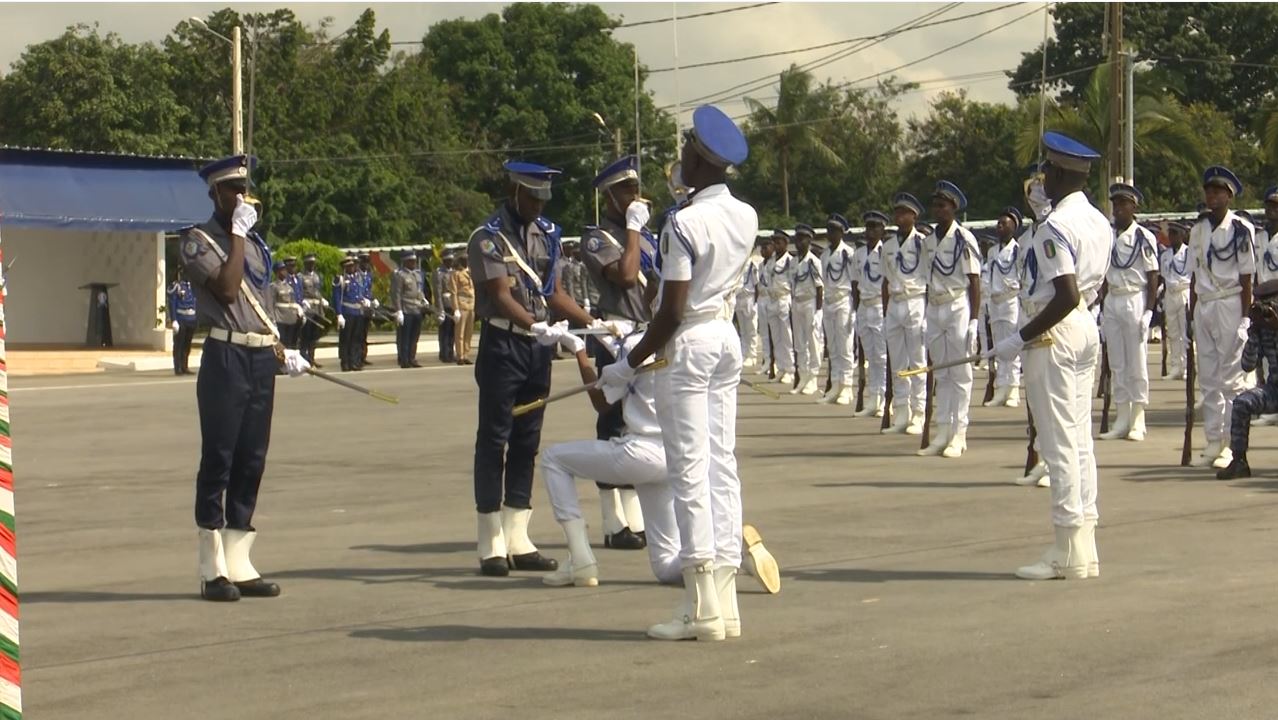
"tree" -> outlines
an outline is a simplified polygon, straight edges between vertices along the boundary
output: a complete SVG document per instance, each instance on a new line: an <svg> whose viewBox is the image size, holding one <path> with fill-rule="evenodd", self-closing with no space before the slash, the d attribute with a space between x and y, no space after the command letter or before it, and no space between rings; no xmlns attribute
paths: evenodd
<svg viewBox="0 0 1278 720"><path fill-rule="evenodd" d="M1138 74L1135 82L1136 92L1133 101L1134 129L1134 157L1139 159L1137 170L1148 168L1154 173L1192 177L1199 175L1206 163L1207 153L1197 127L1191 123L1181 105L1172 99L1148 93ZM1091 73L1090 80L1072 105L1048 102L1046 128L1059 131L1103 153L1109 148L1111 107L1109 90L1110 74L1106 68L1100 66ZM1038 118L1035 114L1031 121L1022 123L1017 142L1018 155L1021 163L1028 163L1037 157L1040 140ZM1094 175L1095 189L1100 197L1106 193L1109 179L1120 174L1121 158L1102 157L1102 171ZM1175 199L1146 194L1146 207L1156 207ZM1183 189L1184 183L1176 179L1170 186ZM1145 177L1143 170L1137 177Z"/></svg>
<svg viewBox="0 0 1278 720"><path fill-rule="evenodd" d="M1278 24L1278 5L1267 3L1125 3L1124 8L1124 45L1135 51L1137 61L1148 60L1162 66L1184 93L1178 97L1184 103L1208 103L1228 113L1238 131L1250 130L1257 101L1274 98L1274 90L1278 85L1278 69L1272 59L1278 56L1278 34L1272 31ZM1049 84L1062 92L1062 100L1079 98L1091 80L1085 69L1107 60L1101 41L1105 12L1104 3L1057 3L1051 7L1056 37L1047 44L1048 76L1071 72ZM1021 63L1011 75L1011 88L1022 95L1037 94L1042 60L1042 46L1022 56Z"/></svg>
<svg viewBox="0 0 1278 720"><path fill-rule="evenodd" d="M779 76L777 104L771 108L752 98L744 98L751 112L747 129L754 152L753 161L762 172L779 171L778 184L782 200L782 215L790 217L790 173L800 156L810 157L820 163L817 167L839 167L844 164L842 159L824 140L817 131L817 124L841 120L839 113L832 114L829 109L837 93L828 86L813 92L813 75L793 65Z"/></svg>
<svg viewBox="0 0 1278 720"><path fill-rule="evenodd" d="M922 199L928 197L936 181L946 179L958 184L968 198L967 215L978 218L993 218L1004 206L1021 204L1024 163L1017 158L1016 137L1027 116L1027 110L968 99L965 91L943 93L933 101L927 116L921 120L912 119L907 123L908 135L905 145L904 187Z"/></svg>

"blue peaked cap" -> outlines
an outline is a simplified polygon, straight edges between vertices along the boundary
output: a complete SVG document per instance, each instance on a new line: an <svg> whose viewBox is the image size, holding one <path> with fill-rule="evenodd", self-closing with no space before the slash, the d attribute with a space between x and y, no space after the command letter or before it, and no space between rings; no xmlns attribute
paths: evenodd
<svg viewBox="0 0 1278 720"><path fill-rule="evenodd" d="M1274 185L1265 190L1262 198L1263 202L1278 202L1278 185Z"/></svg>
<svg viewBox="0 0 1278 720"><path fill-rule="evenodd" d="M914 212L916 216L922 215L923 211L922 203L913 195L907 192L899 192L893 196L892 205L893 209L900 208L905 208Z"/></svg>
<svg viewBox="0 0 1278 720"><path fill-rule="evenodd" d="M251 182L250 177L257 164L257 157L242 154L226 157L212 162L202 167L198 172L199 176L210 186L229 180L241 180L247 183Z"/></svg>
<svg viewBox="0 0 1278 720"><path fill-rule="evenodd" d="M827 225L833 224L841 227L843 231L847 232L850 228L850 224L846 217L839 213L831 213L827 220Z"/></svg>
<svg viewBox="0 0 1278 720"><path fill-rule="evenodd" d="M874 222L886 225L890 223L890 219L887 214L877 210L872 210L865 212L862 216L862 222L867 225Z"/></svg>
<svg viewBox="0 0 1278 720"><path fill-rule="evenodd" d="M702 105L693 112L693 127L688 137L699 154L720 167L739 165L748 158L748 144L744 135L730 117L717 107L710 105Z"/></svg>
<svg viewBox="0 0 1278 720"><path fill-rule="evenodd" d="M1215 185L1226 187L1235 196L1240 195L1243 191L1243 184L1235 174L1227 168L1220 165L1208 167L1204 173L1203 180L1204 187Z"/></svg>
<svg viewBox="0 0 1278 720"><path fill-rule="evenodd" d="M1012 219L1018 227L1023 223L1023 216L1019 209L1014 206L1007 206L1000 211L999 216L1006 216Z"/></svg>
<svg viewBox="0 0 1278 720"><path fill-rule="evenodd" d="M805 223L797 223L795 226L795 232L796 236L805 234L811 237L815 237L815 231L813 227Z"/></svg>
<svg viewBox="0 0 1278 720"><path fill-rule="evenodd" d="M948 200L954 204L960 213L967 208L967 200L960 188L955 184L946 180L941 180L936 185L933 193L933 197L940 197Z"/></svg>
<svg viewBox="0 0 1278 720"><path fill-rule="evenodd" d="M592 182L593 188L603 189L622 182L639 179L638 171L639 161L637 156L629 155L614 162L599 173Z"/></svg>
<svg viewBox="0 0 1278 720"><path fill-rule="evenodd" d="M1100 154L1082 143L1058 132L1050 131L1044 133L1042 138L1043 144L1047 151L1047 160L1053 164L1064 169L1079 172L1089 172L1092 162L1100 159Z"/></svg>
<svg viewBox="0 0 1278 720"><path fill-rule="evenodd" d="M551 196L551 184L553 179L561 174L560 170L535 163L523 161L508 161L502 164L511 180L517 184L527 188L534 197L543 200L549 200Z"/></svg>
<svg viewBox="0 0 1278 720"><path fill-rule="evenodd" d="M782 229L774 229L772 233L773 238L780 237L784 238L788 240L790 236L788 232Z"/></svg>
<svg viewBox="0 0 1278 720"><path fill-rule="evenodd" d="M1134 201L1137 205L1143 205L1144 201L1143 194L1131 183L1113 183L1109 188L1109 196L1112 200L1117 197L1127 197Z"/></svg>

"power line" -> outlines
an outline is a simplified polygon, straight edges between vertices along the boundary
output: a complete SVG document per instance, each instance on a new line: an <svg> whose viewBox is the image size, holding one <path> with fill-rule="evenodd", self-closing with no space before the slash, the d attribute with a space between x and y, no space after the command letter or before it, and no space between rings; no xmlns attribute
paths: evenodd
<svg viewBox="0 0 1278 720"><path fill-rule="evenodd" d="M643 21L638 21L619 25L614 29L622 29L670 22L678 20L685 20L731 13L779 4L778 2L763 2L750 5L692 14L683 16L662 18Z"/></svg>
<svg viewBox="0 0 1278 720"><path fill-rule="evenodd" d="M845 39L817 45L727 59L697 63L675 67L658 68L648 70L649 75L675 71L709 67L813 51L853 43L887 38L904 31L893 31L889 30L882 33ZM997 7L948 19L910 26L907 30L917 30L955 22L996 12L1022 4L1018 1Z"/></svg>

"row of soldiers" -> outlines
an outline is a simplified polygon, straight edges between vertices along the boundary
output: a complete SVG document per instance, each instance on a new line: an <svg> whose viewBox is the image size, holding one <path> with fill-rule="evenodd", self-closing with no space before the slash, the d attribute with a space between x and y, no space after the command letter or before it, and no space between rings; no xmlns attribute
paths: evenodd
<svg viewBox="0 0 1278 720"><path fill-rule="evenodd" d="M924 428L928 402L924 375L900 378L899 371L977 354L1018 331L1025 309L1019 297L1031 281L1025 248L1047 208L1040 198L1028 196L1029 219L1014 205L1000 211L991 240L983 242L954 218L966 208L966 198L954 182L940 181L928 208L936 227L921 224L924 205L907 192L894 196L891 216L876 209L863 214L864 237L853 240L849 220L835 212L825 222L825 251L813 242L822 233L802 222L790 233L779 229L758 243L735 303L736 320L747 365L757 365L796 394L816 395L823 356L829 360L828 389L817 402L858 405L856 415L886 417L883 431L931 435L918 454L957 457L965 450L972 377L970 364L935 372L934 428ZM1162 316L1166 357L1164 381L1186 378L1191 289L1198 266L1203 294L1209 301L1241 295L1240 276L1250 285L1278 279L1278 188L1265 191L1265 225L1259 228L1246 211L1228 211L1217 226L1209 198L1196 219L1158 224L1138 222L1144 194L1132 184L1119 182L1109 187L1113 228L1108 268L1096 286L1081 288L1104 340L1104 382L1117 409L1116 421L1099 438L1141 441L1146 437L1145 409L1149 401L1147 345L1155 317ZM1199 347L1199 407L1206 405L1206 449L1195 463L1232 469L1221 476L1250 472L1225 443L1231 397L1252 383L1237 374L1246 333L1240 330L1220 339L1209 337L1222 325L1208 321L1207 336ZM992 364L984 406L1020 405L1020 357ZM1214 166L1205 175L1205 193L1217 187L1241 193L1241 184L1229 170ZM1023 481L1047 485L1047 468L1040 464ZM1266 411L1265 422L1278 421L1278 405Z"/></svg>
<svg viewBox="0 0 1278 720"><path fill-rule="evenodd" d="M338 327L339 360L342 371L357 371L372 363L368 358L368 331L374 319L393 320L396 327L397 361L400 368L420 368L416 355L424 316L433 308L429 298L432 286L418 267L418 255L411 251L401 256L401 266L393 273L388 301L384 308L373 292L374 271L369 253L348 254L342 261L342 273L331 280L331 300L325 296L315 254L305 254L301 271L294 256L273 263L274 280L269 286L271 315L285 348L296 349L313 367L323 367L314 358L320 336L330 327L325 311L331 308ZM474 288L462 254L446 253L434 277L434 303L440 330L440 361L469 364L474 308ZM174 335L173 364L176 375L191 374L188 362L191 343L196 327L196 299L192 288L180 270L168 293L168 316Z"/></svg>

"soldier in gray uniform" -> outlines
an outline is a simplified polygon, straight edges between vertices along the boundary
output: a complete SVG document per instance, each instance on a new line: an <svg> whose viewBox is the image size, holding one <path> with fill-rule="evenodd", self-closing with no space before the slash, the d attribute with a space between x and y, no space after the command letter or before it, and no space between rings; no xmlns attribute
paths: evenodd
<svg viewBox="0 0 1278 720"><path fill-rule="evenodd" d="M270 284L270 288L274 309L273 318L279 330L281 342L288 348L296 348L302 319L302 306L297 303L293 283L288 279L285 264L277 261L274 266L276 280Z"/></svg>
<svg viewBox="0 0 1278 720"><path fill-rule="evenodd" d="M433 274L432 281L434 304L438 326L439 360L445 363L455 363L455 322L453 316L454 306L449 288L449 279L454 258L453 251L445 251L441 257L441 261Z"/></svg>
<svg viewBox="0 0 1278 720"><path fill-rule="evenodd" d="M305 318L300 329L299 348L304 358L315 368L323 367L313 358L322 329L323 309L329 307L329 302L323 296L323 281L316 269L317 257L313 254L306 254L303 259L303 271L298 274L302 289L302 306Z"/></svg>
<svg viewBox="0 0 1278 720"><path fill-rule="evenodd" d="M469 238L468 263L476 290L476 315L483 320L475 371L479 392L478 424L474 461L474 484L478 526L478 553L482 575L506 576L510 569L547 572L558 568L557 562L542 556L528 537L534 464L539 447L544 409L513 417L512 407L546 397L550 388L552 346L566 338L566 326L549 324L559 317L582 326L592 325L592 318L563 292L560 282L561 228L540 214L551 195L551 178L560 172L533 163L509 162L504 165L511 181L509 198Z"/></svg>
<svg viewBox="0 0 1278 720"><path fill-rule="evenodd" d="M242 596L273 597L280 593L279 585L263 580L249 560L256 533L252 521L268 449L277 369L283 363L290 375L302 374L309 366L296 350L285 350L278 342L270 318L272 295L270 291L271 256L268 247L254 230L258 212L245 200L251 163L249 156L239 155L211 163L199 171L210 187L214 215L201 225L183 230L179 244L182 262L197 300L198 324L211 328L204 343L196 388L202 445L195 497L195 518L198 529L201 596L210 601L235 601Z"/></svg>
<svg viewBox="0 0 1278 720"><path fill-rule="evenodd" d="M656 239L645 227L649 212L647 204L639 198L638 158L629 155L609 165L594 179L593 186L604 195L606 206L599 226L586 227L580 256L588 279L598 290L598 299L590 308L606 322L617 322L626 334L642 332L651 320L650 302L660 281L655 269ZM605 547L620 549L643 549L646 545L642 513L637 493L632 485L617 486L598 483ZM597 440L607 440L620 436L626 431L620 402L607 411L599 414L596 423ZM616 360L600 343L593 343L597 373Z"/></svg>
<svg viewBox="0 0 1278 720"><path fill-rule="evenodd" d="M401 258L401 267L392 275L389 305L394 314L397 327L396 335L398 363L401 368L417 368L422 366L416 361L416 353L424 314L429 308L425 293L425 280L422 272L418 267L418 257L415 251L410 251Z"/></svg>

